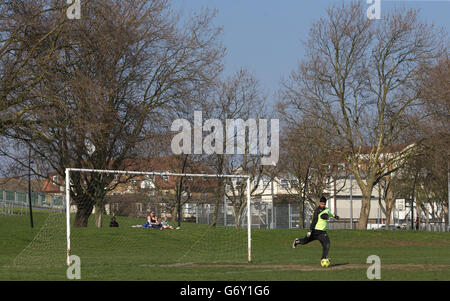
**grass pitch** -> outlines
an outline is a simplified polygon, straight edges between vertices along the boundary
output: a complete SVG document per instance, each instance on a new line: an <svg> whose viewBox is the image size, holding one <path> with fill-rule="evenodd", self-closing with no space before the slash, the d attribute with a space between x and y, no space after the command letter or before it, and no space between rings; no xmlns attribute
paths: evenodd
<svg viewBox="0 0 450 301"><path fill-rule="evenodd" d="M306 230L293 229L252 230L252 262L247 264L247 229L236 230L230 227L220 227L211 231L208 226L185 223L180 230L133 229L131 225L142 224L143 220L118 217L120 228L108 228L109 217L105 217L104 227L99 229L93 225L93 218L87 228L72 228L72 254L79 256L81 260L81 280L125 280L232 281L251 281L346 280L367 280L366 272L369 265L365 262L370 255L378 255L381 260L381 280L450 280L450 233L409 231L355 230L328 230L331 243L330 253L331 267L320 268L321 247L319 241L292 249L293 238L305 236ZM33 214L35 227L31 229L29 225L29 216L10 216L0 215L0 280L66 280L66 239L64 215L53 215L37 212Z"/></svg>

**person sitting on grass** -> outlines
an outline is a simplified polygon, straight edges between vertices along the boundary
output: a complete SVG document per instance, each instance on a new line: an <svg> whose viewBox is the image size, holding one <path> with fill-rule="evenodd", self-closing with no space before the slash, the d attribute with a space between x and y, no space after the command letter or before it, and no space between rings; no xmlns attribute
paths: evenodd
<svg viewBox="0 0 450 301"><path fill-rule="evenodd" d="M149 224L150 222L150 227L157 229L162 229L162 227L160 219L157 218L155 212L151 211L149 218L150 216Z"/></svg>
<svg viewBox="0 0 450 301"><path fill-rule="evenodd" d="M150 228L151 226L151 216L153 212L149 212L151 213L147 216L147 219L146 224L142 225L137 225L131 227L135 228Z"/></svg>
<svg viewBox="0 0 450 301"><path fill-rule="evenodd" d="M110 225L108 226L113 227L119 227L119 225L117 221L116 220L115 216L114 215L111 219Z"/></svg>
<svg viewBox="0 0 450 301"><path fill-rule="evenodd" d="M152 210L148 216L147 215L147 220L145 224L143 225L134 225L131 227L136 228L152 228L152 220L153 220L155 219L151 216L154 216L154 212Z"/></svg>
<svg viewBox="0 0 450 301"><path fill-rule="evenodd" d="M174 229L174 227L170 226L168 223L167 217L164 217L162 223L162 229Z"/></svg>

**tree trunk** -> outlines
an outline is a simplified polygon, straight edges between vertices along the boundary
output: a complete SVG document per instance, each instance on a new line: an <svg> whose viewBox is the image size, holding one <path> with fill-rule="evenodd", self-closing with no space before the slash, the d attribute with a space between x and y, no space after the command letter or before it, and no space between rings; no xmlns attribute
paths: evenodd
<svg viewBox="0 0 450 301"><path fill-rule="evenodd" d="M236 229L240 229L241 217L241 210L235 206L233 206L234 215L235 221L235 227Z"/></svg>
<svg viewBox="0 0 450 301"><path fill-rule="evenodd" d="M75 219L75 227L87 227L88 219L92 212L95 206L95 223L97 227L101 227L101 214L103 214L105 205L105 198L106 192L105 187L107 187L108 183L99 181L98 179L91 175L91 182L84 185L90 188L85 191L82 186L78 180L78 185L74 185L76 193L72 197L73 200L77 207L77 213ZM100 217L97 215L100 214Z"/></svg>
<svg viewBox="0 0 450 301"><path fill-rule="evenodd" d="M303 197L300 197L299 206L299 220L298 227L299 229L303 229L304 222L303 217L303 206L304 201Z"/></svg>
<svg viewBox="0 0 450 301"><path fill-rule="evenodd" d="M385 229L388 230L389 230L389 226L391 223L392 208L392 204L386 204L386 213L385 218L386 216L385 225Z"/></svg>
<svg viewBox="0 0 450 301"><path fill-rule="evenodd" d="M210 226L211 228L215 228L217 224L217 220L219 207L220 205L220 201L219 197L218 197L214 205L214 210Z"/></svg>
<svg viewBox="0 0 450 301"><path fill-rule="evenodd" d="M101 228L102 227L102 223L103 207L105 206L99 205L97 206L95 206L95 214L96 226L97 228Z"/></svg>
<svg viewBox="0 0 450 301"><path fill-rule="evenodd" d="M224 191L223 186L224 188L224 183L223 178L219 178L218 181L218 187L219 191L216 194L216 200L214 209L214 213L212 219L210 227L213 228L215 228L216 227L218 214L219 207L221 200L224 200ZM224 207L224 211L225 209L225 201L223 205Z"/></svg>
<svg viewBox="0 0 450 301"><path fill-rule="evenodd" d="M429 228L429 213L427 208L422 204L421 203L422 208L422 212L424 212L425 218L425 223L426 223L425 227L425 231L427 231Z"/></svg>
<svg viewBox="0 0 450 301"><path fill-rule="evenodd" d="M172 222L177 222L178 220L178 204L176 204L172 210L171 219Z"/></svg>
<svg viewBox="0 0 450 301"><path fill-rule="evenodd" d="M370 212L371 200L371 194L372 190L370 189L361 189L362 191L362 197L361 206L360 217L357 225L357 229L363 230L367 229L367 226Z"/></svg>
<svg viewBox="0 0 450 301"><path fill-rule="evenodd" d="M84 207L78 207L75 217L74 226L77 227L87 227L88 225L88 219L92 212L93 206L88 206Z"/></svg>
<svg viewBox="0 0 450 301"><path fill-rule="evenodd" d="M385 229L388 230L389 230L389 226L391 222L391 218L392 212L394 205L395 199L390 185L388 185L385 195L386 213L385 212L386 220Z"/></svg>
<svg viewBox="0 0 450 301"><path fill-rule="evenodd" d="M447 203L442 205L443 209L442 211L444 215L444 221L447 221L447 225L450 225L449 215L448 211L449 213L449 206L448 202L445 202Z"/></svg>
<svg viewBox="0 0 450 301"><path fill-rule="evenodd" d="M304 207L306 200L306 194L307 190L308 180L310 168L311 161L310 163L309 161L308 166L304 180L303 184L302 195L300 198L300 207L299 205L300 212L300 217L299 228L303 228L304 224Z"/></svg>
<svg viewBox="0 0 450 301"><path fill-rule="evenodd" d="M105 194L101 193L98 195L94 195L93 200L94 198L95 210L95 223L97 228L101 228L102 226L102 217L105 211Z"/></svg>
<svg viewBox="0 0 450 301"><path fill-rule="evenodd" d="M415 227L416 230L420 230L421 215L422 211L422 207L420 201L417 201L416 204L416 220L414 221Z"/></svg>

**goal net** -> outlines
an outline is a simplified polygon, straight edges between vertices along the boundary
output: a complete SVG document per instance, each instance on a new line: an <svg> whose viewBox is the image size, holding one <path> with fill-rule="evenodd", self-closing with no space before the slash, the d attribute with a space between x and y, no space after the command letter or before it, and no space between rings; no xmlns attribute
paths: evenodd
<svg viewBox="0 0 450 301"><path fill-rule="evenodd" d="M66 203L65 213L51 213L33 240L14 260L14 265L24 267L28 266L63 267L71 264L69 255L77 255L80 259L83 273L109 268L116 272L127 269L136 270L138 274L139 268L167 265L216 264L228 264L245 263L251 261L251 222L252 218L250 186L250 177L245 175L193 174L174 173L83 169L67 168L63 184ZM107 183L107 185L95 185L100 183Z"/></svg>

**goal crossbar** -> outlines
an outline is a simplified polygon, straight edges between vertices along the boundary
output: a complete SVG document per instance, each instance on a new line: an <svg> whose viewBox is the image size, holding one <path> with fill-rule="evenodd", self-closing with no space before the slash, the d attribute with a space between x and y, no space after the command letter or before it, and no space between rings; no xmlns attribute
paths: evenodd
<svg viewBox="0 0 450 301"><path fill-rule="evenodd" d="M199 174L181 173L159 172L146 172L134 171L112 170L91 169L73 168L67 168L66 171L88 172L109 173L119 174L132 175L144 175L165 176L188 177L199 177L222 178L241 178L248 179L251 177L248 175L236 175L214 174Z"/></svg>
<svg viewBox="0 0 450 301"><path fill-rule="evenodd" d="M248 262L251 262L251 203L251 190L250 185L251 183L249 175L236 175L214 174L197 174L181 173L159 172L149 172L133 171L113 170L89 169L79 168L65 168L65 181L66 211L66 223L67 245L67 264L69 267L71 262L70 257L71 252L70 241L70 172L90 172L114 174L135 175L147 175L164 177L162 176L185 177L196 177L219 178L227 178L246 179L247 183L247 218L248 252Z"/></svg>

